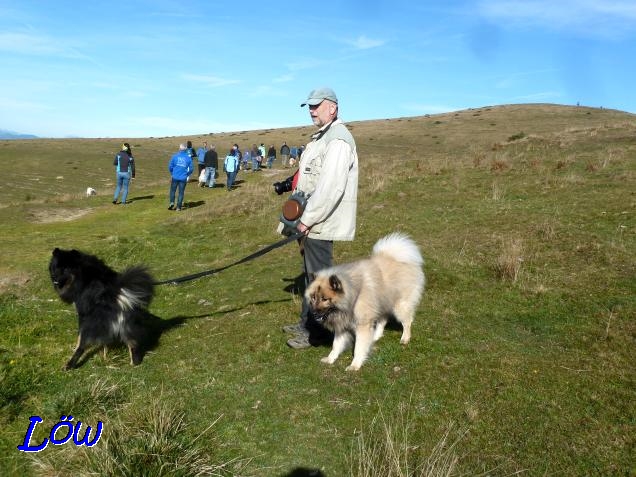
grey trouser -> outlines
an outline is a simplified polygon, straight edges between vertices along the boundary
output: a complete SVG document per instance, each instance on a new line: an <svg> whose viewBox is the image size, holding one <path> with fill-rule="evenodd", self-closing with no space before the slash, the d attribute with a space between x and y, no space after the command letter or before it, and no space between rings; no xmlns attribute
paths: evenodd
<svg viewBox="0 0 636 477"><path fill-rule="evenodd" d="M304 240L304 268L305 290L310 282L310 276L325 268L332 266L333 262L333 241L312 239L307 237ZM300 324L305 328L309 330L314 327L323 328L311 318L309 311L309 306L304 296L304 289L303 292L303 299L300 320Z"/></svg>

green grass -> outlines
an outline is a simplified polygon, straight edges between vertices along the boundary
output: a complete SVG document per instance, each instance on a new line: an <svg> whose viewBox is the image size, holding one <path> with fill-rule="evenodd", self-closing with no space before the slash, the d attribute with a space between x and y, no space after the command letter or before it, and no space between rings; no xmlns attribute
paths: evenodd
<svg viewBox="0 0 636 477"><path fill-rule="evenodd" d="M481 108L442 115L350 123L360 151L359 229L354 242L335 244L337 263L366 256L377 239L392 231L408 232L419 244L426 261L427 288L413 327L413 339L406 348L399 344L400 331L388 329L359 373L345 373L350 354L330 367L320 363L328 348L291 351L280 326L295 321L301 304L292 284L302 267L296 246L290 245L216 275L180 285L158 287L151 313L174 323L140 367L131 368L124 348L92 356L84 366L69 373L60 370L76 342L75 311L56 298L46 273L52 248L78 248L98 255L117 270L140 262L149 265L157 280L227 265L279 239L274 231L282 202L270 185L292 173L291 169L239 174L240 188L229 195L224 189L201 190L192 182L186 190L187 209L179 214L167 211L168 159L182 139L215 143L222 154L234 143L300 144L308 140L312 127L169 138L0 141L0 159L6 166L0 192L0 465L3 475L229 475L283 476L299 468L320 469L324 475L635 475L636 379L634 368L636 275L635 232L636 117L618 111L544 105ZM18 452L32 415L43 417L32 441L40 442L64 414L90 424L104 423L103 439L92 449L50 445L36 456ZM124 139L132 143L139 174L131 188L129 206L112 206L113 156ZM83 197L88 185L98 190L96 197Z"/></svg>

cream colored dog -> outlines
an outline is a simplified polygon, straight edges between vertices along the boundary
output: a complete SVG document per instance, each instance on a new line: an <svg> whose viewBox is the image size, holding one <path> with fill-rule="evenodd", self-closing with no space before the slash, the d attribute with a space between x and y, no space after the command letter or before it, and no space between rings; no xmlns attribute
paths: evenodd
<svg viewBox="0 0 636 477"><path fill-rule="evenodd" d="M424 261L415 243L404 234L394 233L379 240L375 245L370 258L336 266L318 272L306 291L306 297L315 318L335 334L331 353L321 361L331 365L355 341L353 359L347 370L359 370L369 354L373 343L381 337L388 319L392 316L404 327L400 343L407 344L411 337L411 325L425 286L425 276L422 268Z"/></svg>

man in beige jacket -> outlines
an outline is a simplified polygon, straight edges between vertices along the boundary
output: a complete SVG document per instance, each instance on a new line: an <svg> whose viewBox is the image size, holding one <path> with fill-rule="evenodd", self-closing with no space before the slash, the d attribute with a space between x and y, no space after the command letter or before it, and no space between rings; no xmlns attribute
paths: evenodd
<svg viewBox="0 0 636 477"><path fill-rule="evenodd" d="M310 275L333 265L333 241L352 241L355 235L358 180L358 161L356 145L353 137L342 121L338 118L338 100L333 90L329 88L319 88L311 92L301 107L307 105L312 121L320 129L312 136L312 140L307 146L300 159L298 180L294 192L302 191L308 198L297 229L305 235L302 241L304 265L305 285L309 283ZM324 336L324 329L310 317L308 305L304 299L299 323L285 326L283 330L296 335L286 343L292 348L299 349L307 348L320 341Z"/></svg>

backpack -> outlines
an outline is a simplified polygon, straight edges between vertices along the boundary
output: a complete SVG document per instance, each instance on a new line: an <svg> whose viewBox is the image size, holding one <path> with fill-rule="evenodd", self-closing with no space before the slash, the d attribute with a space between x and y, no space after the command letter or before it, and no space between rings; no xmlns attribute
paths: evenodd
<svg viewBox="0 0 636 477"><path fill-rule="evenodd" d="M204 158L206 151L203 147L202 147L197 150L198 163L203 164L204 162Z"/></svg>
<svg viewBox="0 0 636 477"><path fill-rule="evenodd" d="M225 161L225 168L226 172L235 172L237 161L235 156L229 155L227 155Z"/></svg>

